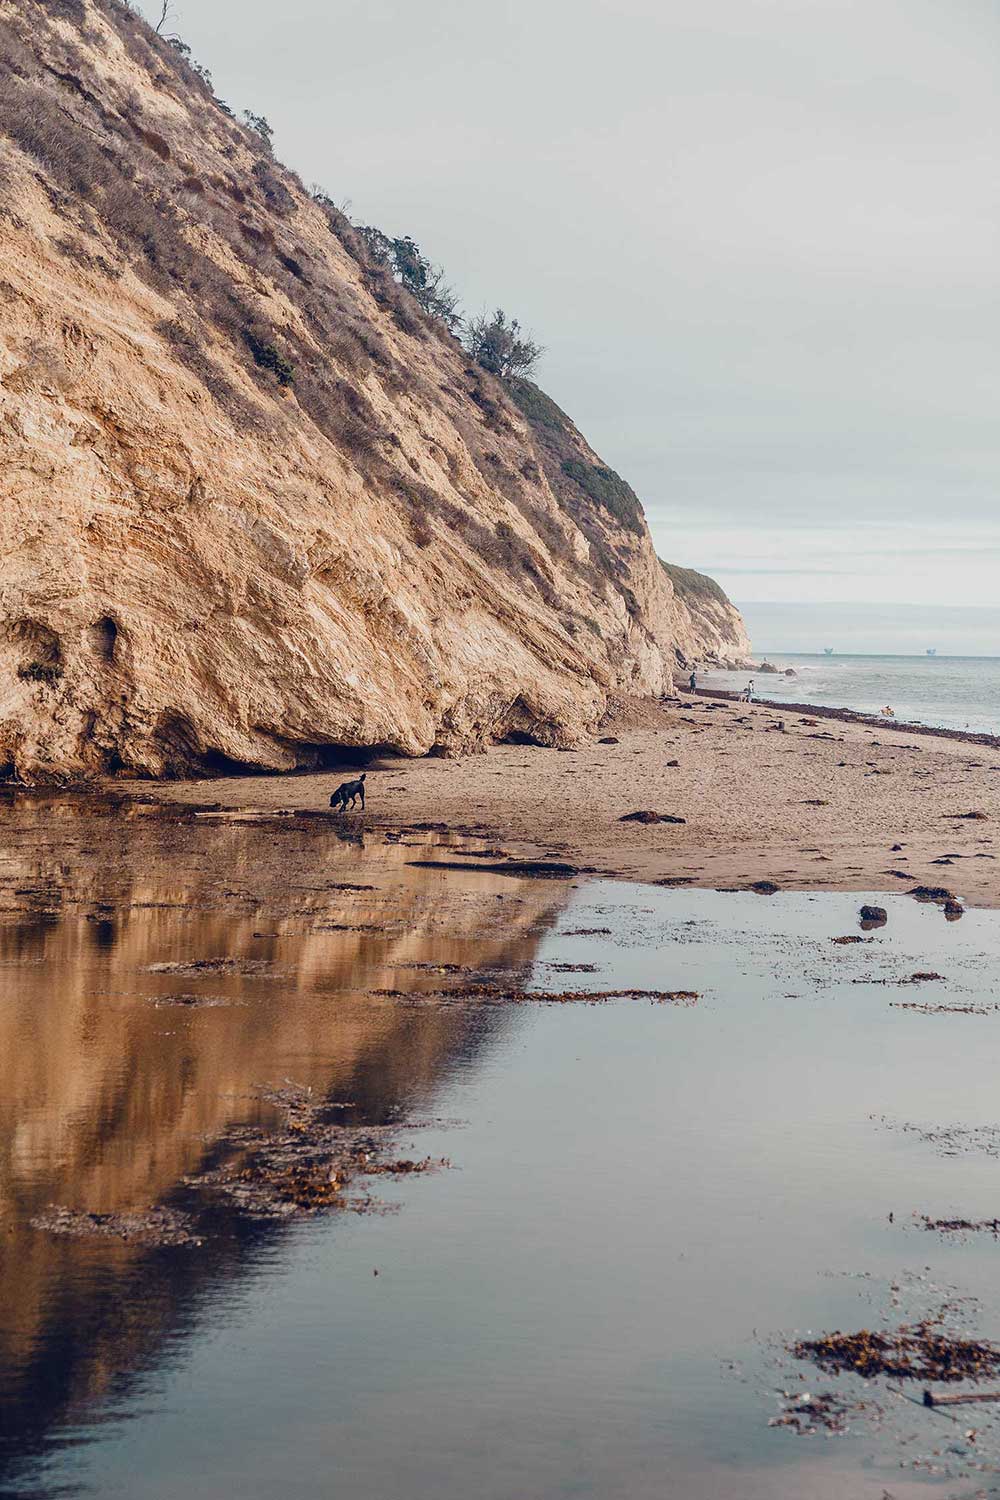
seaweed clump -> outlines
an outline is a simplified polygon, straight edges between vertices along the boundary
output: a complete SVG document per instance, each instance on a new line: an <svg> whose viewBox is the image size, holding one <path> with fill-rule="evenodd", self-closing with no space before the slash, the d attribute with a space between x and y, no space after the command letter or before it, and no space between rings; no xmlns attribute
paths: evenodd
<svg viewBox="0 0 1000 1500"><path fill-rule="evenodd" d="M272 1130L252 1125L232 1129L226 1142L235 1154L219 1166L185 1180L190 1187L220 1195L251 1218L278 1219L314 1214L330 1209L344 1209L359 1213L375 1211L382 1207L369 1193L355 1191L365 1179L376 1176L398 1177L424 1173L450 1165L446 1159L407 1159L390 1154L399 1127L371 1125L355 1127L333 1123L327 1117L327 1111L349 1106L315 1103L309 1091L293 1086L263 1091L262 1098L284 1113L284 1123Z"/></svg>
<svg viewBox="0 0 1000 1500"><path fill-rule="evenodd" d="M816 1339L799 1340L790 1347L795 1358L810 1360L827 1373L848 1373L870 1378L880 1375L889 1375L899 1379L948 1382L973 1381L996 1375L1000 1370L1000 1348L986 1342L950 1336L926 1320L914 1325L905 1325L891 1333L864 1329L854 1333L833 1332Z"/></svg>

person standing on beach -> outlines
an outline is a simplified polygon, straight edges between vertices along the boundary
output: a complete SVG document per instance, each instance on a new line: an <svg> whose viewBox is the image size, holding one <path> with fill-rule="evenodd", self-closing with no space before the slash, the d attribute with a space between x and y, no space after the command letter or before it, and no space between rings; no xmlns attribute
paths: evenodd
<svg viewBox="0 0 1000 1500"><path fill-rule="evenodd" d="M749 703L754 700L755 688L754 679L749 679L746 689L746 702Z"/></svg>
<svg viewBox="0 0 1000 1500"><path fill-rule="evenodd" d="M697 685L696 672L692 670L689 680L689 689L693 694L697 689Z"/></svg>

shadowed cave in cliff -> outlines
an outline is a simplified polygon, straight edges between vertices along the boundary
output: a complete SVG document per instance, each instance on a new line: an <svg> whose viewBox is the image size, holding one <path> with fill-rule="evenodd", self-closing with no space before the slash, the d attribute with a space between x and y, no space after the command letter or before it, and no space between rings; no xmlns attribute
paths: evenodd
<svg viewBox="0 0 1000 1500"><path fill-rule="evenodd" d="M295 741L258 727L255 732L280 749L286 764L281 767L268 766L264 763L232 757L217 747L203 744L196 728L190 718L180 713L161 715L153 731L153 741L162 759L162 776L174 779L200 774L211 776L246 776L287 774L289 770L311 772L370 765L384 756L395 757L402 753L399 747L381 742L365 745L330 742ZM119 760L119 768L129 770L127 764Z"/></svg>

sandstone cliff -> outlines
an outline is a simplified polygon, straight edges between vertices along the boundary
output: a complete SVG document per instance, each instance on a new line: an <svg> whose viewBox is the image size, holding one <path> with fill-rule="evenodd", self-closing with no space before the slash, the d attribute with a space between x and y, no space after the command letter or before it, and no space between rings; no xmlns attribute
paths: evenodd
<svg viewBox="0 0 1000 1500"><path fill-rule="evenodd" d="M741 616L719 585L711 578L695 570L670 564L661 559L660 564L670 582L676 601L682 607L677 611L675 643L678 652L686 661L744 665L749 659L750 643Z"/></svg>
<svg viewBox="0 0 1000 1500"><path fill-rule="evenodd" d="M659 565L636 497L534 386L509 390L469 361L457 339L399 288L343 216L272 159L265 138L228 115L203 75L118 0L0 0L0 773L34 778L123 769L161 775L239 762L278 769L317 763L334 747L388 745L409 753L464 750L517 731L547 743L571 741L598 721L609 692L658 693L690 656L740 657L748 645L735 611L696 612Z"/></svg>

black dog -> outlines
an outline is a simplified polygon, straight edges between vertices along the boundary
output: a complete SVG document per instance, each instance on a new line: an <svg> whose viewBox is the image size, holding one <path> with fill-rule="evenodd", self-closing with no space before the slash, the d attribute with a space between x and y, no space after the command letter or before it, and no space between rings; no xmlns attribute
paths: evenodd
<svg viewBox="0 0 1000 1500"><path fill-rule="evenodd" d="M360 797L362 811L365 806L365 787L366 773L362 773L359 779L342 783L331 796L329 806L334 807L339 806L346 811L349 802L353 808L355 800Z"/></svg>

